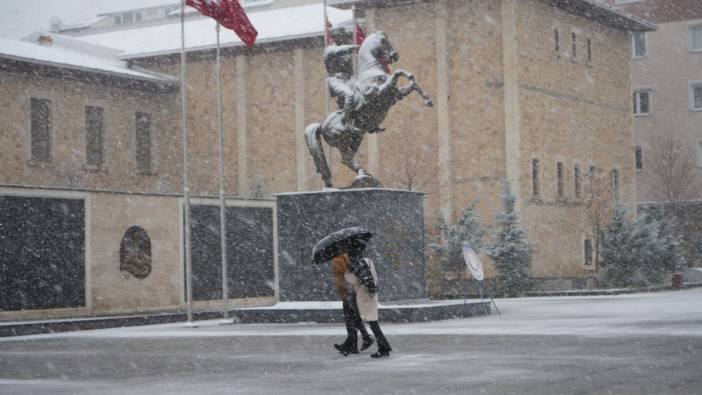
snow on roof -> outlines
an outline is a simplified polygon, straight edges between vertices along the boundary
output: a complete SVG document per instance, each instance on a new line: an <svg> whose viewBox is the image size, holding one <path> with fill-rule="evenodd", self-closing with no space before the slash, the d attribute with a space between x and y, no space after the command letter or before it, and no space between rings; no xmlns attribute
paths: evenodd
<svg viewBox="0 0 702 395"><path fill-rule="evenodd" d="M49 34L43 34L57 40L50 46L40 45L36 43L0 38L0 59L5 59L28 62L63 68L142 79L157 82L164 82L170 80L162 76L129 69L126 62L114 56L109 56L103 51L88 51L90 47L83 43L72 48L68 45L58 44L67 41L65 37Z"/></svg>
<svg viewBox="0 0 702 395"><path fill-rule="evenodd" d="M73 38L93 44L122 50L121 58L126 59L161 55L179 52L181 47L181 27L178 19L170 24L143 27L79 36ZM323 6L321 3L302 6L249 13L249 18L259 33L256 43L261 43L322 35L324 30ZM213 48L216 44L215 22L212 18L185 20L185 31L186 49L190 51ZM334 28L352 25L352 14L350 10L344 10L328 7L327 11L329 20ZM223 29L221 33L221 46L238 46L243 45L240 39L231 30Z"/></svg>

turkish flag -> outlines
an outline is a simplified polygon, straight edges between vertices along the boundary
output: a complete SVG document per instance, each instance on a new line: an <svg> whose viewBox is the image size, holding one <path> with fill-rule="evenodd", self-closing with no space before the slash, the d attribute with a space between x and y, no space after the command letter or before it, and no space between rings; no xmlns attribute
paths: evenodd
<svg viewBox="0 0 702 395"><path fill-rule="evenodd" d="M211 17L225 27L234 31L246 46L251 48L256 40L258 33L248 18L243 8L237 0L186 0L187 5L197 9L201 14Z"/></svg>
<svg viewBox="0 0 702 395"><path fill-rule="evenodd" d="M326 44L329 45L333 45L334 41L332 31L332 25L330 21L328 19L325 11L325 30Z"/></svg>

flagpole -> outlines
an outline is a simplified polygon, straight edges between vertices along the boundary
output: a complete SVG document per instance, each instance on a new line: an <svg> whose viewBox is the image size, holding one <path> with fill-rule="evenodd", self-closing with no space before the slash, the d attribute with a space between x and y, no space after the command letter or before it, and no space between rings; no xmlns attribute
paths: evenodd
<svg viewBox="0 0 702 395"><path fill-rule="evenodd" d="M323 0L323 13L324 39L324 43L325 47L330 44L328 41L327 30L331 31L331 28L327 26L328 19L327 10L327 0ZM329 94L329 90L326 79L324 79L324 87L323 89L325 93L324 97L324 101L325 117L329 112L329 105L330 99ZM333 154L333 147L330 145L328 145L328 160L329 164L330 178L333 174L333 168L332 164ZM323 152L323 146L322 149Z"/></svg>
<svg viewBox="0 0 702 395"><path fill-rule="evenodd" d="M185 0L181 0L181 49L180 53L181 63L180 83L181 97L181 121L183 152L183 164L184 168L183 175L184 207L185 258L186 282L186 298L187 320L186 326L191 327L197 327L193 322L192 305L192 271L191 252L190 211L189 174L188 141L186 117L186 66L185 43L185 29L184 25L185 15Z"/></svg>
<svg viewBox="0 0 702 395"><path fill-rule="evenodd" d="M223 113L221 81L221 67L220 22L216 23L216 71L218 130L219 138L219 186L220 208L220 235L221 257L222 283L222 320L219 324L232 324L234 321L229 319L228 310L228 303L229 293L228 286L227 263L226 234L226 209L224 179L224 138L222 112Z"/></svg>

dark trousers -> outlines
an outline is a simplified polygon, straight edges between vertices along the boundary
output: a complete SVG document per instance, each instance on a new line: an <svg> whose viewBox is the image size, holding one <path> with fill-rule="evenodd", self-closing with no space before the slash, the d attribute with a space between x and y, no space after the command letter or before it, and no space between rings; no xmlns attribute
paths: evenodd
<svg viewBox="0 0 702 395"><path fill-rule="evenodd" d="M390 346L381 329L378 321L370 321L369 324L372 331L376 338L377 343L379 351L392 351Z"/></svg>

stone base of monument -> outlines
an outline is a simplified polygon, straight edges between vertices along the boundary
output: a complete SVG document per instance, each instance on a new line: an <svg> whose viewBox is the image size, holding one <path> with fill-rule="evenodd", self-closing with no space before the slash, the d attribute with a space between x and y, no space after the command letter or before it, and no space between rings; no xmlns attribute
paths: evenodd
<svg viewBox="0 0 702 395"><path fill-rule="evenodd" d="M314 244L330 233L350 226L363 226L375 234L368 243L367 256L374 260L379 279L379 297L380 301L422 299L426 297L425 282L423 203L423 193L383 189L348 189L346 190L277 194L279 289L280 301L338 301L330 262L318 265L311 264Z"/></svg>
<svg viewBox="0 0 702 395"><path fill-rule="evenodd" d="M184 311L162 311L136 314L42 320L0 322L0 337L21 336L72 331L114 328L172 323L183 323L188 318ZM228 315L237 323L343 323L343 316L341 302L282 302L273 306L245 308L230 310ZM489 300L472 300L465 304L460 300L449 300L447 301L417 301L405 303L397 302L382 303L379 308L379 319L383 322L422 322L485 315L492 313ZM222 310L194 311L193 316L194 321L211 320L221 320Z"/></svg>
<svg viewBox="0 0 702 395"><path fill-rule="evenodd" d="M424 322L487 315L491 313L491 304L489 300L474 300L466 303L462 300L454 300L432 301L387 302L380 304L378 313L380 322ZM237 323L344 323L341 302L282 302L269 307L246 308L233 311L231 315Z"/></svg>

